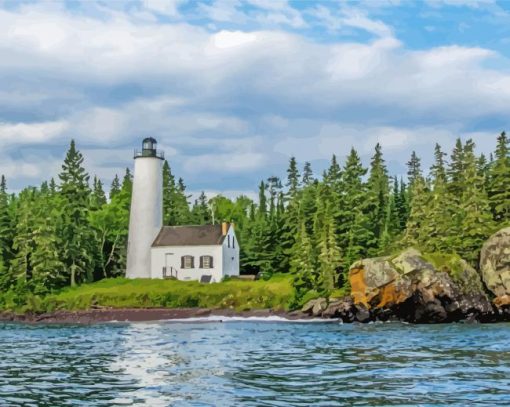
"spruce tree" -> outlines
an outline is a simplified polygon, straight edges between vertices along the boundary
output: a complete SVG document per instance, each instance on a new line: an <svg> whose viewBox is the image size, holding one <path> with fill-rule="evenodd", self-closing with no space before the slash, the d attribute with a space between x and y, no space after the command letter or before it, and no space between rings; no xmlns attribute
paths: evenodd
<svg viewBox="0 0 510 407"><path fill-rule="evenodd" d="M377 143L374 156L372 157L368 182L368 196L367 209L370 222L372 226L372 232L376 239L376 246L369 249L371 255L376 255L380 244L379 240L381 239L384 229L385 222L387 215L387 210L389 195L389 179L382 153L381 145Z"/></svg>
<svg viewBox="0 0 510 407"><path fill-rule="evenodd" d="M462 196L460 210L462 216L461 225L461 238L458 251L461 256L475 266L478 262L479 255L482 245L495 230L490 208L488 196L484 188L484 180L479 174L477 166L477 159L474 152L475 145L472 140L468 140L464 148L463 155L464 159L463 163L465 181L462 190Z"/></svg>
<svg viewBox="0 0 510 407"><path fill-rule="evenodd" d="M416 180L422 177L421 163L421 159L417 155L415 151L413 151L410 159L407 164L408 170L407 174L408 180L409 190L412 191L414 184Z"/></svg>
<svg viewBox="0 0 510 407"><path fill-rule="evenodd" d="M490 168L488 187L489 202L494 220L501 224L510 224L510 142L505 132L502 132L497 140L497 147L495 153L495 159Z"/></svg>
<svg viewBox="0 0 510 407"><path fill-rule="evenodd" d="M163 221L165 225L177 225L177 217L175 204L174 200L176 193L176 189L175 178L171 171L170 165L166 159L163 165Z"/></svg>
<svg viewBox="0 0 510 407"><path fill-rule="evenodd" d="M204 225L212 223L211 211L210 211L207 198L203 190L198 198L195 202L191 212L192 223L196 225Z"/></svg>
<svg viewBox="0 0 510 407"><path fill-rule="evenodd" d="M112 182L110 189L109 195L110 201L119 191L120 193L121 186L119 178L117 174L116 174Z"/></svg>
<svg viewBox="0 0 510 407"><path fill-rule="evenodd" d="M90 210L96 210L98 209L107 203L106 195L103 189L103 185L100 179L96 176L94 176L93 183L93 187L91 197Z"/></svg>
<svg viewBox="0 0 510 407"><path fill-rule="evenodd" d="M79 282L91 281L93 269L91 251L91 230L88 219L90 196L90 189L88 183L89 177L83 166L83 156L76 148L74 140L72 140L64 161L59 178L61 182L60 187L60 195L62 199L62 209L63 225L62 229L63 251L62 259L69 273L69 281L72 286Z"/></svg>
<svg viewBox="0 0 510 407"><path fill-rule="evenodd" d="M286 185L288 189L288 200L295 198L299 188L300 182L299 178L300 176L295 157L291 157L287 171L287 181Z"/></svg>
<svg viewBox="0 0 510 407"><path fill-rule="evenodd" d="M305 186L311 185L313 183L314 179L312 168L310 162L305 162L304 169L303 167L302 184Z"/></svg>
<svg viewBox="0 0 510 407"><path fill-rule="evenodd" d="M0 259L2 262L5 269L8 267L12 254L13 228L13 224L9 208L9 196L7 192L6 180L3 174L0 178Z"/></svg>

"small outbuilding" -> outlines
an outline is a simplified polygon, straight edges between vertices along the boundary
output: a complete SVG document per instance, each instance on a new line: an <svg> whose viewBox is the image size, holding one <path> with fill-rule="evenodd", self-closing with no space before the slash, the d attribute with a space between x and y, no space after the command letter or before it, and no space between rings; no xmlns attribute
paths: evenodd
<svg viewBox="0 0 510 407"><path fill-rule="evenodd" d="M174 278L180 280L195 280L203 282L220 282L225 276L239 276L239 245L234 232L233 224L224 223L217 225L189 226L163 226L153 243L151 249L151 278Z"/></svg>

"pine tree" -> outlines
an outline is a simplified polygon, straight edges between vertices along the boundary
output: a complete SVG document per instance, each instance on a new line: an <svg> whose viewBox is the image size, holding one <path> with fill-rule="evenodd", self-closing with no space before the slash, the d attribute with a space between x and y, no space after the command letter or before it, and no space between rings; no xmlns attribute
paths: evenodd
<svg viewBox="0 0 510 407"><path fill-rule="evenodd" d="M407 222L405 235L404 238L405 245L421 247L422 246L421 235L422 227L427 215L427 209L430 201L430 197L425 180L422 176L417 176L413 181L412 186L412 190L410 191L412 198L409 217Z"/></svg>
<svg viewBox="0 0 510 407"><path fill-rule="evenodd" d="M502 132L497 140L497 146L495 154L495 158L494 163L490 166L488 188L489 202L494 220L499 223L506 224L510 224L510 142L505 132Z"/></svg>
<svg viewBox="0 0 510 407"><path fill-rule="evenodd" d="M7 192L6 180L3 174L0 178L0 259L2 262L4 267L7 268L12 255L12 243L14 237L13 234L14 232L12 227L13 225L9 208L9 196Z"/></svg>
<svg viewBox="0 0 510 407"><path fill-rule="evenodd" d="M74 140L72 140L59 176L61 182L60 189L60 194L62 198L62 206L63 226L62 230L63 250L63 261L70 274L69 278L72 287L78 282L91 281L93 269L91 251L91 229L88 220L88 216L90 196L90 189L88 183L89 177L82 165L84 156L76 149Z"/></svg>
<svg viewBox="0 0 510 407"><path fill-rule="evenodd" d="M460 210L462 216L461 227L462 237L458 250L459 254L473 265L477 265L480 251L483 244L494 231L494 226L490 209L488 197L483 185L485 181L480 177L477 166L477 160L474 151L475 146L472 140L468 140L463 151L464 162L463 162L465 182L462 189L462 196Z"/></svg>
<svg viewBox="0 0 510 407"><path fill-rule="evenodd" d="M363 167L358 153L352 148L343 169L343 179L344 199L343 206L336 220L338 240L340 249L344 254L343 269L345 273L354 261L355 261L367 256L368 248L376 246L376 240L373 234L368 215L367 205L368 197L367 185L363 181L363 177L367 174L367 169Z"/></svg>
<svg viewBox="0 0 510 407"><path fill-rule="evenodd" d="M299 176L300 176L295 157L291 157L289 164L289 168L287 170L287 181L286 185L288 188L288 199L293 199L296 195L300 186Z"/></svg>
<svg viewBox="0 0 510 407"><path fill-rule="evenodd" d="M204 225L212 223L211 212L209 208L207 198L204 191L202 191L199 197L195 202L191 213L192 219L192 223L198 225Z"/></svg>
<svg viewBox="0 0 510 407"><path fill-rule="evenodd" d="M118 193L120 192L121 186L120 181L118 175L115 175L110 188L109 196L110 200Z"/></svg>
<svg viewBox="0 0 510 407"><path fill-rule="evenodd" d="M430 172L432 176L432 185L430 193L430 200L426 209L425 207L426 214L421 223L421 228L418 232L419 236L420 245L430 252L442 251L446 252L451 251L455 237L451 222L455 215L455 211L451 204L452 201L447 188L447 183L446 170L444 158L446 154L442 152L441 147L436 143L435 150L435 161Z"/></svg>
<svg viewBox="0 0 510 407"><path fill-rule="evenodd" d="M305 186L311 185L313 183L314 179L312 168L310 162L305 162L304 168L303 169L302 184Z"/></svg>
<svg viewBox="0 0 510 407"><path fill-rule="evenodd" d="M421 159L417 155L415 151L413 151L410 159L407 164L408 170L407 177L408 175L408 182L409 190L412 191L414 184L416 180L422 177L421 163Z"/></svg>
<svg viewBox="0 0 510 407"><path fill-rule="evenodd" d="M290 263L290 270L295 276L294 285L297 291L298 298L300 298L309 290L316 288L314 276L315 274L314 253L311 241L304 223L302 223L298 229L298 233L295 244L293 248Z"/></svg>
<svg viewBox="0 0 510 407"><path fill-rule="evenodd" d="M367 209L370 222L372 226L372 231L376 239L376 246L371 248L370 255L376 255L380 246L380 240L384 230L384 226L387 215L387 210L389 195L389 179L382 153L381 145L377 143L374 156L372 157L368 182L368 205Z"/></svg>
<svg viewBox="0 0 510 407"><path fill-rule="evenodd" d="M182 178L179 178L174 196L173 197L173 204L175 208L175 225L185 225L191 223L191 213L189 203L190 196L186 192L186 187Z"/></svg>
<svg viewBox="0 0 510 407"><path fill-rule="evenodd" d="M464 175L465 171L465 155L464 151L465 149L460 138L457 138L455 146L450 158L450 164L447 172L448 178L448 188L451 195L458 205L463 192L463 190L465 183Z"/></svg>
<svg viewBox="0 0 510 407"><path fill-rule="evenodd" d="M105 193L103 189L103 185L101 181L98 177L94 176L93 183L93 188L91 198L90 209L92 210L96 210L107 203L106 197Z"/></svg>
<svg viewBox="0 0 510 407"><path fill-rule="evenodd" d="M163 166L163 220L165 225L177 225L177 217L175 204L174 200L176 193L176 189L175 178L171 171L171 169L167 160L165 160Z"/></svg>

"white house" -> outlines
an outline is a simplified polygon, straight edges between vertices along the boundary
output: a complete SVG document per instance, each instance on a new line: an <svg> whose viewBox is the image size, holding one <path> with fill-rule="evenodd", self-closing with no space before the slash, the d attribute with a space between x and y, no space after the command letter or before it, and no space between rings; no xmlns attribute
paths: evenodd
<svg viewBox="0 0 510 407"><path fill-rule="evenodd" d="M218 282L227 276L239 276L239 245L234 232L233 224L223 223L219 225L191 226L163 226L153 243L151 249L151 278L176 278L180 280L196 280L204 282Z"/></svg>

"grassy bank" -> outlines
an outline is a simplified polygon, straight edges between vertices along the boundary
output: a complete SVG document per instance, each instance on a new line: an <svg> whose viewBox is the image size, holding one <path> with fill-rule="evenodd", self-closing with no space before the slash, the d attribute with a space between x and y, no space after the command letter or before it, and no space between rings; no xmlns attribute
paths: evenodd
<svg viewBox="0 0 510 407"><path fill-rule="evenodd" d="M243 310L261 309L288 310L294 300L294 292L291 275L276 275L267 281L252 281L230 280L219 283L205 284L172 280L156 280L146 279L130 280L122 278L108 279L90 284L86 284L73 288L68 288L56 293L40 296L28 294L22 302L11 293L5 293L0 296L0 309L22 313L29 312L50 312L58 310L85 310L94 307L133 308L174 308L195 307Z"/></svg>

